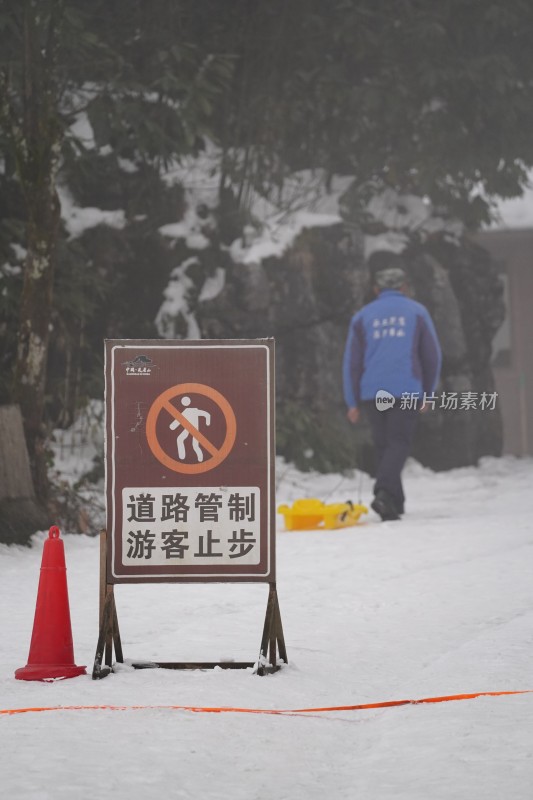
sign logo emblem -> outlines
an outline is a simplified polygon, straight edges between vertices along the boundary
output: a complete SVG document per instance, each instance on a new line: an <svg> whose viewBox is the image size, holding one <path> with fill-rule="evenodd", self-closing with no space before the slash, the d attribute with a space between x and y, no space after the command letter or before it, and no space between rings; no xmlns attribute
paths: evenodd
<svg viewBox="0 0 533 800"><path fill-rule="evenodd" d="M150 357L141 354L130 360L123 363L127 375L142 376L150 376L154 367L156 366Z"/></svg>
<svg viewBox="0 0 533 800"><path fill-rule="evenodd" d="M196 474L210 471L219 465L232 450L236 436L236 418L231 405L221 393L207 385L195 383L185 383L171 387L159 395L152 404L148 413L146 424L146 435L149 446L156 459L165 466L175 472L189 474ZM217 406L223 416L225 425L225 435L222 443L219 447L212 442L208 431L202 432L211 426L211 413L202 408L201 397L206 398ZM176 449L171 451L167 444L164 448L159 439L161 430L165 425L171 430L176 430ZM201 398L193 403L190 394ZM185 460L193 457L194 464Z"/></svg>

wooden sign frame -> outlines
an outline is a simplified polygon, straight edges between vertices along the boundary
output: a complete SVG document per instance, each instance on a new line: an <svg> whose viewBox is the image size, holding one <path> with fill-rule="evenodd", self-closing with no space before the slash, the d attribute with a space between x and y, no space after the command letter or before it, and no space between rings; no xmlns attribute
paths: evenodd
<svg viewBox="0 0 533 800"><path fill-rule="evenodd" d="M177 669L211 669L218 667L225 669L241 669L254 668L256 674L261 676L275 672L288 662L277 592L275 583L270 583L265 618L258 659L254 662L221 661L217 662L184 662L136 661L131 663L133 667L139 669L154 668ZM92 674L93 680L104 678L112 672L113 650L116 662L123 663L124 659L117 614L114 590L115 584L107 582L107 533L103 530L100 535L100 582L99 605L99 633Z"/></svg>
<svg viewBox="0 0 533 800"><path fill-rule="evenodd" d="M165 582L268 582L269 588L265 618L258 659L253 662L133 662L134 668L209 669L219 666L224 669L255 669L256 674L263 675L279 670L282 662L288 664L275 578L275 527L274 468L275 446L274 415L274 340L187 341L113 340L106 342L106 470L108 513L108 528L101 533L100 544L99 633L92 675L93 679L105 678L112 670L113 652L118 663L124 662L114 591L116 583ZM137 463L137 481L129 475L123 480L115 475L116 440L127 441L129 433L139 436L138 427L145 438L136 441L136 452L141 449L140 467L149 474L147 486L157 486L157 476L166 469L164 489L195 487L204 487L200 473L213 473L206 483L231 489L252 483L261 498L258 524L260 548L258 566L235 567L233 562L228 566L177 567L174 574L163 567L133 567L122 572L117 556L115 509L120 516L124 540L124 494L128 494L132 485L141 490ZM193 427L190 436L196 436L204 449L207 463L195 465L192 455L183 464L157 441L159 412L175 414L183 428L187 428L187 421L177 406L183 394L194 395L210 399L223 414L221 426L226 430L220 445L212 444ZM211 348L217 351L217 366L221 354L246 352L248 358L255 352L266 353L266 378L251 390L249 385L231 387L223 371L205 375L197 365ZM120 382L127 386L127 399L138 389L145 408L151 408L140 426L121 425L115 405L120 401ZM172 355L180 358L183 353L181 374L187 374L187 364L193 377L175 385L166 385L164 368ZM157 361L161 366L151 389L146 370ZM254 453L259 454L251 467L244 445L256 441ZM120 454L122 463L129 463L126 444ZM267 417L258 445L257 432L266 413ZM253 406L254 396L259 398L259 414ZM113 369L121 370L116 381ZM108 532L110 524L115 533L111 536ZM194 356L194 365L191 369L191 351ZM248 470L253 477L248 480Z"/></svg>

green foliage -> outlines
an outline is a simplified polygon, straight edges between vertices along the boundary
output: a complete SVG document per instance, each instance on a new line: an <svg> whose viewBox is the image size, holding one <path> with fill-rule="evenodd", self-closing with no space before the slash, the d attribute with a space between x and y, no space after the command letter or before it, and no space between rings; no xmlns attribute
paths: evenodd
<svg viewBox="0 0 533 800"><path fill-rule="evenodd" d="M55 98L53 123L65 129L82 109L89 113L100 147L109 145L119 156L161 162L197 148L202 136L210 135L224 146L224 185L235 184L244 202L248 184L267 194L277 189L290 169L323 167L330 173L354 173L359 186L387 186L428 196L474 226L489 213L484 195L512 196L520 193L533 160L533 142L529 135L533 122L533 55L529 44L533 7L527 0L490 1L462 0L422 3L418 0L284 0L251 4L246 0L207 0L203 2L158 0L148 4L139 0L42 0L38 3L7 0L0 15L0 63L7 78L7 93L14 111L20 110L24 81L23 38L25 13L33 10L36 39L46 53L52 28L58 31L48 61L42 61L35 103ZM78 155L81 143L68 140Z"/></svg>
<svg viewBox="0 0 533 800"><path fill-rule="evenodd" d="M163 162L177 155L192 151L197 145L199 136L211 133L209 122L215 100L230 79L233 66L231 57L206 52L201 41L186 40L187 30L180 24L181 10L179 4L156 0L148 10L147 4L138 0L113 0L87 3L82 0L45 0L21 2L8 0L6 10L0 16L0 67L7 104L4 111L11 128L10 144L16 147L17 130L24 131L28 109L39 122L41 135L45 126L64 132L80 112L86 111L92 115L99 133L99 146L110 145L121 155L139 157ZM32 97L27 97L29 64L33 79ZM32 143L33 156L39 161L40 149L36 138ZM70 143L79 153L83 144L71 138ZM30 54L23 47L29 35L31 43ZM36 172L27 174L27 179L36 179Z"/></svg>
<svg viewBox="0 0 533 800"><path fill-rule="evenodd" d="M13 398L21 404L31 458L42 429L49 333L53 329L46 402L48 416L67 422L71 420L82 389L88 327L113 291L123 289L120 278L109 269L91 270L90 249L61 244L56 183L58 170L74 172L73 162L85 160L89 149L113 151L110 161L97 160L103 184L110 174L120 190L118 158L129 158L148 180L162 165L198 148L201 136L211 133L210 121L214 100L231 77L232 59L205 51L201 43L189 40L178 3L157 0L149 5L141 0L98 0L90 5L82 0L8 0L0 10L0 151L21 188L27 232L24 243L28 252L19 294L9 308L20 306L18 330L12 314L1 361L10 369L16 360ZM135 266L142 264L139 286L154 255L143 252L147 230L138 237L135 225L133 240L126 250ZM71 126L82 121L84 112L94 121L96 141L84 142ZM143 319L136 332L155 334L153 323ZM135 200L120 204L135 215ZM52 378L59 372L65 375L60 388ZM141 316L134 314L129 300L130 326ZM110 303L116 307L125 295L124 291ZM42 343L37 352L31 350L31 341ZM56 262L55 298L52 292ZM141 311L150 314L154 309L146 306ZM8 396L11 392L4 386L1 394Z"/></svg>
<svg viewBox="0 0 533 800"><path fill-rule="evenodd" d="M533 54L528 42L533 22L533 6L524 0L480 3L476 0L444 0L438 3L422 3L418 0L311 0L279 0L251 7L245 0L223 3L213 0L208 6L207 42L234 49L237 59L234 79L219 108L223 141L243 149L247 157L227 160L228 169L240 183L250 181L258 190L275 190L288 169L324 167L330 173L355 174L358 186L387 187L431 197L434 203L474 225L487 218L488 206L482 195L517 196L525 185L527 168L533 164L533 142L529 134L533 121Z"/></svg>
<svg viewBox="0 0 533 800"><path fill-rule="evenodd" d="M322 169L326 175L355 175L352 211L384 186L430 197L443 215L458 217L473 229L491 213L487 196L509 197L521 193L533 161L533 52L530 42L533 6L528 0L439 0L273 0L254 3L244 0L44 0L5 0L0 9L0 149L5 165L0 187L0 257L4 264L12 259L11 242L28 245L23 228L44 202L42 188L53 188L55 167L79 204L126 211L125 231L97 228L70 242L64 230L58 231L55 297L48 319L53 326L46 413L66 423L84 394L101 392L101 336L156 336L153 321L170 270L187 254L162 243L156 229L184 214L184 189L162 187L159 168L187 154L198 152L208 136L222 147L220 238L228 245L240 234L251 188L275 200L288 173L301 169ZM351 464L345 436L301 408L280 408L279 444L301 467ZM9 378L15 357L22 276L3 272L1 279L0 402L9 399ZM95 140L85 143L71 126L87 114ZM205 253L200 269L210 270L216 257ZM136 173L120 169L120 159L128 159ZM316 454L310 460L301 454L310 449ZM326 270L322 294L329 292Z"/></svg>
<svg viewBox="0 0 533 800"><path fill-rule="evenodd" d="M332 472L353 468L357 465L357 454L355 442L346 436L346 431L340 429L336 421L325 415L312 411L296 400L279 400L276 415L276 448L279 454L303 471L316 470L322 472Z"/></svg>

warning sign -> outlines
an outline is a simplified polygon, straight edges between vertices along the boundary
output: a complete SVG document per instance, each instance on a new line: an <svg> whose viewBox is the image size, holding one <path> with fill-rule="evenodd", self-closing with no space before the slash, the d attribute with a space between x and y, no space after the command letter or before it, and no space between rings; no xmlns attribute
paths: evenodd
<svg viewBox="0 0 533 800"><path fill-rule="evenodd" d="M109 580L114 583L172 581L275 581L274 443L273 340L189 341L110 340L106 341L106 479Z"/></svg>

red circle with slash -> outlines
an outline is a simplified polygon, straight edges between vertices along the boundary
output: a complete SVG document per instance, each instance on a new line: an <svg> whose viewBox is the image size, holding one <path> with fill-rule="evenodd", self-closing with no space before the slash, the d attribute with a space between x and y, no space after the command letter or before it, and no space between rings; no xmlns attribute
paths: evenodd
<svg viewBox="0 0 533 800"><path fill-rule="evenodd" d="M149 446L156 459L165 466L176 472L191 474L196 474L209 471L218 466L229 454L234 444L236 436L236 420L234 412L230 404L221 393L209 386L197 383L184 383L172 387L166 390L155 399L148 413L146 425L146 435ZM224 440L221 446L217 447L188 420L171 402L173 398L192 393L202 395L213 401L223 414L226 425L226 432ZM158 440L156 428L160 413L166 411L185 428L212 457L202 462L192 464L184 463L173 458L165 451Z"/></svg>

